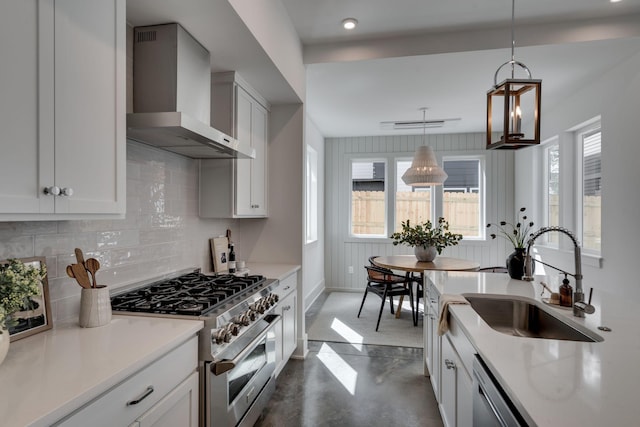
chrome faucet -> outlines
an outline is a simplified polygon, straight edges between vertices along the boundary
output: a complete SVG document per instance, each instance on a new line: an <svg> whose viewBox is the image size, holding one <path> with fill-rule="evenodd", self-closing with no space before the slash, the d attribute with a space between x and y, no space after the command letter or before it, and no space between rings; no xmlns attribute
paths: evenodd
<svg viewBox="0 0 640 427"><path fill-rule="evenodd" d="M530 281L534 280L532 273L533 268L533 264L536 260L531 255L531 249L536 239L543 234L554 231L566 234L572 241L574 245L575 274L567 273L557 268L545 263L544 264L571 276L575 277L575 290L573 296L573 315L576 317L585 317L585 312L592 314L595 309L588 303L584 303L584 293L582 283L583 278L581 268L581 249L577 239L570 231L564 228L555 226L544 227L532 234L527 243L527 247L525 259L525 270L522 280Z"/></svg>

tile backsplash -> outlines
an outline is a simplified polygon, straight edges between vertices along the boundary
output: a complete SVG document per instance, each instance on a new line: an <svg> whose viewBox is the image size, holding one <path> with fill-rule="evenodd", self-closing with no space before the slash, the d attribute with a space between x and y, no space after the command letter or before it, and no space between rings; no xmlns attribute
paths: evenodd
<svg viewBox="0 0 640 427"><path fill-rule="evenodd" d="M211 270L209 238L224 234L235 222L231 220L206 220L198 218L198 161L130 141L127 144L127 211L125 219L115 220L32 221L24 222L0 222L0 259L40 256L46 257L53 322L76 317L79 310L80 286L65 274L66 266L75 262L74 248L79 247L85 252L85 258L93 257L99 260L101 267L97 274L98 283L110 286L111 291L131 283L185 268L196 267Z"/></svg>

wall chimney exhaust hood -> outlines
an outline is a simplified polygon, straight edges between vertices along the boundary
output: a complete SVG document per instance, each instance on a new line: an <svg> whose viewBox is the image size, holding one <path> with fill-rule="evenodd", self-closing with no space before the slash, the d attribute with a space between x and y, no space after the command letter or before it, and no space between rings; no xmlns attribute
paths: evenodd
<svg viewBox="0 0 640 427"><path fill-rule="evenodd" d="M133 73L133 113L127 115L127 138L192 158L255 158L255 151L248 142L237 140L210 126L211 73L209 52L178 24L166 24L134 28Z"/></svg>

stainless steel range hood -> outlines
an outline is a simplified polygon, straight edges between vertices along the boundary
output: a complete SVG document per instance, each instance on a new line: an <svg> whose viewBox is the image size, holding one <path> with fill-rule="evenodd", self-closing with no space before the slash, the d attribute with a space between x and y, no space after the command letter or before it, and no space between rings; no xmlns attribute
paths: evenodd
<svg viewBox="0 0 640 427"><path fill-rule="evenodd" d="M211 73L209 52L177 23L134 28L133 75L133 113L127 115L127 138L193 158L255 158L255 151L248 142L237 140L210 126Z"/></svg>

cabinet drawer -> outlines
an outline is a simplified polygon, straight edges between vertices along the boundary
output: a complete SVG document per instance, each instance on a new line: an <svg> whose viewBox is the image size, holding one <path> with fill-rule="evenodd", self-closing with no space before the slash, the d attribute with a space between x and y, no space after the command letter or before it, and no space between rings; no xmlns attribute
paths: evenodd
<svg viewBox="0 0 640 427"><path fill-rule="evenodd" d="M450 318L448 336L456 350L459 356L467 375L470 377L473 371L473 358L476 351L464 333L457 324L457 321L451 316Z"/></svg>
<svg viewBox="0 0 640 427"><path fill-rule="evenodd" d="M89 426L95 427L100 426L108 427L128 425L148 410L197 369L197 340L195 336L188 341L170 352L75 412L55 425L67 427L74 426L82 427ZM139 403L131 404L135 399L140 399Z"/></svg>
<svg viewBox="0 0 640 427"><path fill-rule="evenodd" d="M297 286L297 273L294 273L279 281L281 282L274 292L278 295L281 300L287 296L287 295L296 290Z"/></svg>

